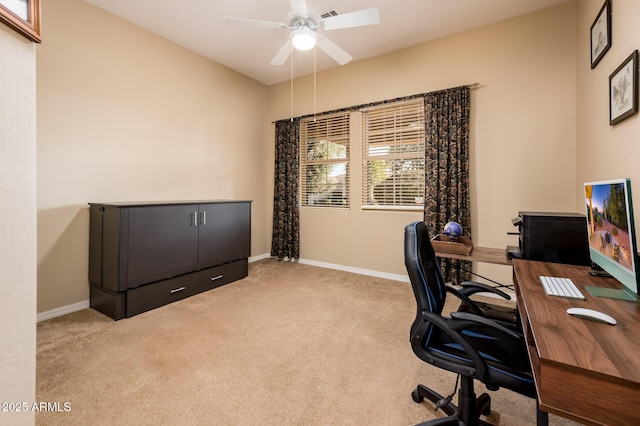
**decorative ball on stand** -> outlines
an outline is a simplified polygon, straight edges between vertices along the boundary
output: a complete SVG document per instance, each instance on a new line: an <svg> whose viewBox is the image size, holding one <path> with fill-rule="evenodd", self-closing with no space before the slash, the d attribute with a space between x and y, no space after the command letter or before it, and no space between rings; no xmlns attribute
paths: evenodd
<svg viewBox="0 0 640 426"><path fill-rule="evenodd" d="M458 223L453 221L449 221L444 227L443 233L453 240L455 240L462 235L462 226Z"/></svg>

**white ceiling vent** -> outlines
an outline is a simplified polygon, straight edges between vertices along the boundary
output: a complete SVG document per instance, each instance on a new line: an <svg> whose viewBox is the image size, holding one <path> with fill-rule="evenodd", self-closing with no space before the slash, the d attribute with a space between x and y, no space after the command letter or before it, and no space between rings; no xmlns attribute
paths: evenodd
<svg viewBox="0 0 640 426"><path fill-rule="evenodd" d="M322 14L321 15L321 16L324 20L325 18L337 16L338 14L335 10L331 10Z"/></svg>

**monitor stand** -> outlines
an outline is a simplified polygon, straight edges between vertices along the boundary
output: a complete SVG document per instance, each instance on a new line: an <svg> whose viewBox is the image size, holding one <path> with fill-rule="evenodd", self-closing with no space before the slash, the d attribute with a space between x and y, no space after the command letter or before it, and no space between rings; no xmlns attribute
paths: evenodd
<svg viewBox="0 0 640 426"><path fill-rule="evenodd" d="M593 286L585 286L586 290L592 295L597 297L601 297L615 299L631 301L638 301L638 297L629 290L625 289L617 289L605 288Z"/></svg>
<svg viewBox="0 0 640 426"><path fill-rule="evenodd" d="M620 289L605 288L594 286L585 286L586 290L593 296L623 300L632 301L638 301L638 296L626 288ZM592 262L589 275L594 276L608 278L614 278L610 274Z"/></svg>

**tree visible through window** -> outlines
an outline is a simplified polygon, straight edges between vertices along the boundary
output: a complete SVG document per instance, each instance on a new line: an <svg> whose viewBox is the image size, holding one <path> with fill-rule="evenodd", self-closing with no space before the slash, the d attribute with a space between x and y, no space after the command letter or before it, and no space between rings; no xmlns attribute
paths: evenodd
<svg viewBox="0 0 640 426"><path fill-rule="evenodd" d="M349 207L349 112L329 116L301 120L301 187L302 197L301 202L303 206L316 206Z"/></svg>
<svg viewBox="0 0 640 426"><path fill-rule="evenodd" d="M423 207L424 197L424 162L424 107L423 98L413 100L381 105L363 110L363 161L364 165L363 176L362 201L364 206L413 207Z"/></svg>

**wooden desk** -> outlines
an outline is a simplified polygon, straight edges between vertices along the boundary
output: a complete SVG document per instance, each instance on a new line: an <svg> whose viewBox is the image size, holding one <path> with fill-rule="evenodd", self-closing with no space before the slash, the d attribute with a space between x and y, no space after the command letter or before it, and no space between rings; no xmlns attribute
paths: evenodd
<svg viewBox="0 0 640 426"><path fill-rule="evenodd" d="M640 400L640 303L590 296L584 285L614 288L620 288L620 284L612 279L588 276L589 267L520 260L514 260L514 282L516 286L517 301L534 375L540 407L544 411L566 417L587 424L600 424L623 425L640 424L640 412L637 407ZM541 275L555 276L571 278L587 298L583 300L546 296L539 280ZM569 316L565 310L571 307L581 307L593 309L609 314L617 320L617 325L613 326Z"/></svg>
<svg viewBox="0 0 640 426"><path fill-rule="evenodd" d="M505 249L501 249L482 247L474 247L469 255L456 254L438 251L436 249L436 256L445 258L470 261L506 265L511 266L511 259L507 258Z"/></svg>

